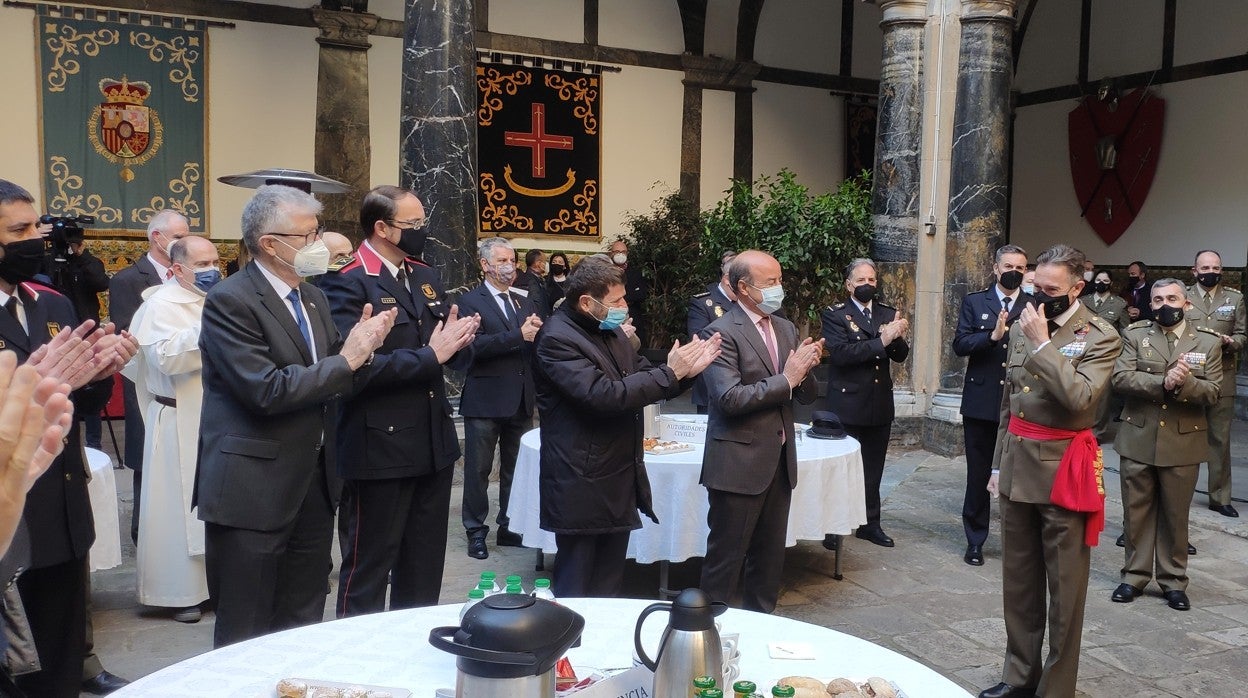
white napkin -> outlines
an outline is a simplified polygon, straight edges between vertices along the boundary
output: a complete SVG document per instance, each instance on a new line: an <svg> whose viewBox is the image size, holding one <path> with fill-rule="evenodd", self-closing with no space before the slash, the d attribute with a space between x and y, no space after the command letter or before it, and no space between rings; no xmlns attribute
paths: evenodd
<svg viewBox="0 0 1248 698"><path fill-rule="evenodd" d="M810 660L817 659L813 647L810 643L800 642L776 642L768 644L769 654L772 659L795 660Z"/></svg>

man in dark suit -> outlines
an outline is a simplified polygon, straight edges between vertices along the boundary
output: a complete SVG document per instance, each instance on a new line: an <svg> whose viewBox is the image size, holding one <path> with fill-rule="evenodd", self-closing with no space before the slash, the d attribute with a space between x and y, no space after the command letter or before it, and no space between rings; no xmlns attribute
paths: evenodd
<svg viewBox="0 0 1248 698"><path fill-rule="evenodd" d="M547 296L546 283L544 278L546 271L546 255L542 250L534 248L527 251L525 257L525 272L514 273L514 279L511 283L512 288L518 290L534 304L539 318L544 320L549 314L548 309L551 303Z"/></svg>
<svg viewBox="0 0 1248 698"><path fill-rule="evenodd" d="M908 321L900 317L896 309L876 300L877 283L875 262L861 257L847 267L845 288L851 295L850 301L833 304L821 314L823 337L826 341L832 372L827 394L828 409L840 416L848 434L860 442L864 470L867 523L856 530L857 537L885 547L893 547L894 541L883 530L881 524L880 485L895 412L889 361L904 362L910 350L905 338L909 329ZM834 541L825 538L825 547L834 547Z"/></svg>
<svg viewBox="0 0 1248 698"><path fill-rule="evenodd" d="M809 371L820 362L824 341L800 340L793 323L774 315L783 300L782 271L778 261L764 252L749 250L738 255L729 267L729 282L738 300L735 306L705 329L722 337L721 354L704 373L709 403L708 431L700 481L707 489L709 502L707 550L700 586L715 600L733 603L739 589L744 609L772 613L779 596L791 493L797 482L797 464L792 403L794 397L807 404L816 398L817 386Z"/></svg>
<svg viewBox="0 0 1248 698"><path fill-rule="evenodd" d="M28 696L76 696L82 687L87 615L87 555L95 537L79 429L68 430L65 449L30 489L23 518L29 533L29 558L17 564L27 568L17 582L42 669L19 677L18 684ZM29 281L41 270L45 245L37 229L38 217L30 194L15 184L0 179L0 241L4 251L0 264L0 303L7 312L0 312L0 350L14 350L19 361L33 364L40 374L68 384L74 391L71 398L79 412L98 412L111 395L112 377L134 354L138 345L126 333L115 334L111 325L94 330L91 320L79 325L72 301L54 289Z"/></svg>
<svg viewBox="0 0 1248 698"><path fill-rule="evenodd" d="M1142 261L1136 261L1128 265L1128 282L1122 291L1122 296L1127 302L1127 313L1131 322L1154 319L1151 305L1150 288L1147 278L1147 267Z"/></svg>
<svg viewBox="0 0 1248 698"><path fill-rule="evenodd" d="M381 185L365 195L360 208L360 225L368 234L349 266L323 277L322 285L339 331L346 334L367 305L397 311L394 328L376 353L369 382L346 401L337 435L337 472L344 480L338 523L342 561L336 611L339 618L386 610L386 589L389 581L391 610L437 604L442 580L453 466L460 454L443 377L443 364L462 370L471 352L460 352L471 341L477 325L474 317L458 318L456 308L448 303L437 272L422 262L426 215L420 200L407 189Z"/></svg>
<svg viewBox="0 0 1248 698"><path fill-rule="evenodd" d="M641 272L641 268L637 266L629 266L628 245L623 239L617 239L610 245L608 255L615 266L623 271L625 278L625 301L628 305L633 324L636 328L636 335L642 347L645 347L648 336L648 321L645 310L645 302L648 296L648 285Z"/></svg>
<svg viewBox="0 0 1248 698"><path fill-rule="evenodd" d="M142 293L147 288L161 284L172 277L171 262L167 251L174 241L190 234L188 222L185 216L171 209L165 209L152 216L147 228L148 252L129 266L117 272L109 281L109 318L119 331L128 331L132 318L143 300ZM130 525L130 538L137 545L142 477L143 451L145 436L142 408L138 401L133 381L122 377L125 417L125 465L133 470L134 503Z"/></svg>
<svg viewBox="0 0 1248 698"><path fill-rule="evenodd" d="M242 237L254 259L244 268L215 286L206 298L200 339L204 392L194 504L205 524L206 570L210 595L216 606L215 648L273 631L321 621L327 589L334 506L342 486L332 470L337 422L337 400L368 379L371 357L387 338L397 311L367 307L344 341L336 328L323 292L300 278L325 273L330 254L318 237L321 205L311 195L284 185L260 187L242 211Z"/></svg>
<svg viewBox="0 0 1248 698"><path fill-rule="evenodd" d="M721 264L721 278L715 283L707 286L707 291L696 294L689 301L687 312L687 333L689 337L699 336L707 326L722 316L735 305L735 297L728 279L728 270L732 261L736 256L735 252L724 253ZM701 375L695 381L690 400L700 414L706 414L708 403L704 379Z"/></svg>
<svg viewBox="0 0 1248 698"><path fill-rule="evenodd" d="M1005 374L1006 344L1002 341L1030 298L1019 290L1027 264L1026 252L1019 246L1006 244L996 250L993 271L996 283L987 289L969 294L963 299L953 344L954 354L968 358L961 403L967 470L967 476L962 517L967 543L964 560L968 565L983 565L982 547L988 535L991 508L988 488L1000 414L1001 393Z"/></svg>
<svg viewBox="0 0 1248 698"><path fill-rule="evenodd" d="M509 530L508 505L513 474L522 435L532 427L535 390L531 369L532 343L543 322L531 295L527 297L511 292L509 285L515 273L515 251L505 239L495 237L481 241L478 246L480 265L485 282L460 298L461 312L479 315L480 323L473 345L473 359L466 376L460 403L460 413L464 419L465 445L464 483L462 518L468 540L468 556L480 559L488 558L488 479L493 467L495 447L499 449L499 498L496 541L499 546L518 546L522 544L521 536Z"/></svg>

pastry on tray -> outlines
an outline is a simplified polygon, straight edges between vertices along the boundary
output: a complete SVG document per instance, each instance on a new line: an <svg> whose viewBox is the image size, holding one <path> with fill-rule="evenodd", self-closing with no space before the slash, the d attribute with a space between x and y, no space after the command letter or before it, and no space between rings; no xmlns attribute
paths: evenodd
<svg viewBox="0 0 1248 698"><path fill-rule="evenodd" d="M648 437L643 439L643 447L646 452L657 455L685 452L694 450L693 446L689 444L676 441L667 440L663 440L653 437Z"/></svg>

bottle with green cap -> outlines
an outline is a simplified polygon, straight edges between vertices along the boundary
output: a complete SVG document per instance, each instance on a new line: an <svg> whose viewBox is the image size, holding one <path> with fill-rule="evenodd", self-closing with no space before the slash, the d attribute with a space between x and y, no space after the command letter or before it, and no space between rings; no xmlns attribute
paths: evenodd
<svg viewBox="0 0 1248 698"><path fill-rule="evenodd" d="M718 688L704 688L699 693L700 698L723 698L723 691Z"/></svg>
<svg viewBox="0 0 1248 698"><path fill-rule="evenodd" d="M492 593L497 593L501 590L497 583L496 574L494 571L486 570L481 573L480 578L481 583L488 582L490 587L489 592Z"/></svg>
<svg viewBox="0 0 1248 698"><path fill-rule="evenodd" d="M482 580L479 584L477 588L483 592L486 597L499 593L495 588L492 582Z"/></svg>
<svg viewBox="0 0 1248 698"><path fill-rule="evenodd" d="M693 679L692 684L695 696L699 696L704 689L717 687L717 682L712 676L698 676Z"/></svg>
<svg viewBox="0 0 1248 698"><path fill-rule="evenodd" d="M547 578L537 578L534 582L534 588L530 595L550 601L555 601L555 597L550 588L550 580Z"/></svg>
<svg viewBox="0 0 1248 698"><path fill-rule="evenodd" d="M507 593L524 593L523 589L521 576L517 574L513 574L506 577L506 583ZM513 585L520 590L512 592L511 588Z"/></svg>
<svg viewBox="0 0 1248 698"><path fill-rule="evenodd" d="M505 593L510 594L523 594L523 588L519 582L509 582L506 586Z"/></svg>
<svg viewBox="0 0 1248 698"><path fill-rule="evenodd" d="M469 609L485 597L485 591L479 587L468 591L467 599L460 611L459 618L462 621Z"/></svg>
<svg viewBox="0 0 1248 698"><path fill-rule="evenodd" d="M741 680L733 684L732 689L734 693L734 698L751 698L757 689L756 684L750 681Z"/></svg>
<svg viewBox="0 0 1248 698"><path fill-rule="evenodd" d="M777 684L771 690L771 695L775 698L793 698L796 692L794 687L790 686Z"/></svg>

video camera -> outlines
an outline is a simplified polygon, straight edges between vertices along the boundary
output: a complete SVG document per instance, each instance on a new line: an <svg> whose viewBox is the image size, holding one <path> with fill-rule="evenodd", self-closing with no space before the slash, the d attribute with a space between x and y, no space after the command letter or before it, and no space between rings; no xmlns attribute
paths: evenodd
<svg viewBox="0 0 1248 698"><path fill-rule="evenodd" d="M81 244L85 238L85 232L82 225L93 225L95 221L94 216L86 215L54 216L49 213L40 217L40 225L51 225L51 230L46 239L50 243L53 262L60 264L66 263L70 255L70 244Z"/></svg>

